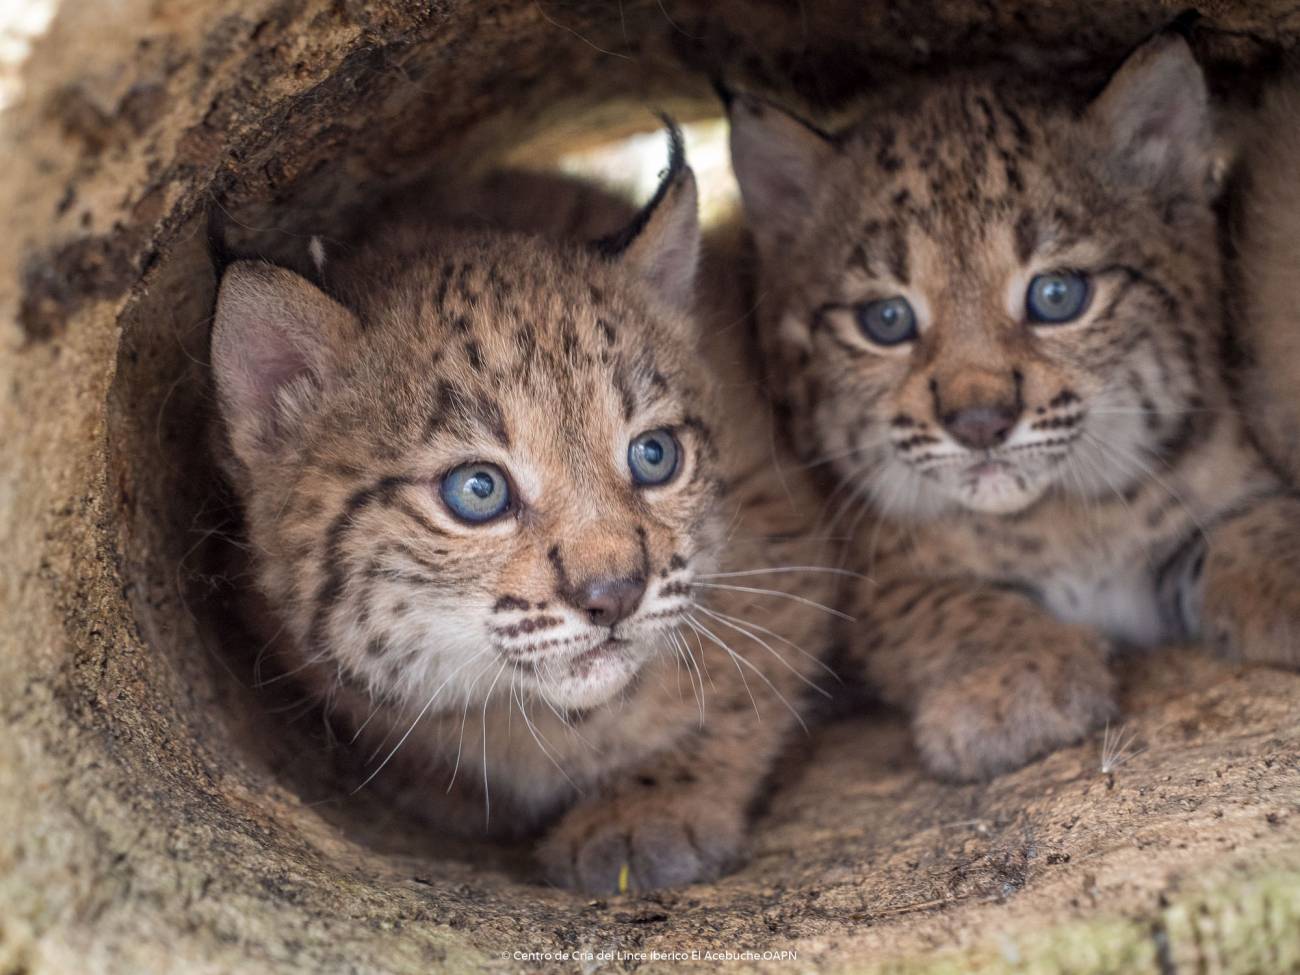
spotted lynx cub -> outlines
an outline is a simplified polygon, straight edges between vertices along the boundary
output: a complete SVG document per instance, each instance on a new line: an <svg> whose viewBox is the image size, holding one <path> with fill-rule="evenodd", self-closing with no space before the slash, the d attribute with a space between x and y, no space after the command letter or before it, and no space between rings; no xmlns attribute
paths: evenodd
<svg viewBox="0 0 1300 975"><path fill-rule="evenodd" d="M652 202L592 246L492 230L440 227L409 217L382 221L365 242L324 266L324 288L269 263L235 262L221 280L212 343L213 370L228 447L221 457L245 511L259 589L283 660L377 756L373 764L446 827L515 832L556 820L539 849L550 881L590 892L656 888L716 876L742 849L747 811L793 718L814 661L793 648L824 645L823 574L768 570L814 561L794 479L778 482L764 408L722 330L700 349L688 309L699 247L694 179L675 140L673 162ZM520 176L516 188L535 197L508 201L512 181L499 179L470 211L495 208L533 229L601 220L573 210L597 198L559 182Z"/></svg>
<svg viewBox="0 0 1300 975"><path fill-rule="evenodd" d="M1161 34L1135 52L1093 101L1076 111L1060 94L1022 80L963 74L872 95L855 127L831 137L751 97L730 104L733 156L767 294L760 325L768 366L793 434L811 462L833 468L848 523L871 511L854 547L865 575L851 602L858 622L847 638L882 695L908 710L922 759L938 775L964 780L988 777L1078 738L1115 713L1114 687L1107 660L1113 649L1196 633L1239 659L1293 665L1300 659L1300 503L1284 493L1234 411L1222 361L1221 272L1213 207L1219 164L1202 73L1181 37Z"/></svg>

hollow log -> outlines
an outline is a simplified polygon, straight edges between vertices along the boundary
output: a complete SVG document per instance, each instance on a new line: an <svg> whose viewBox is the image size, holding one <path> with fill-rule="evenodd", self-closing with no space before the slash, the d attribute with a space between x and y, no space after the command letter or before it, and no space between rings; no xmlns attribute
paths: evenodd
<svg viewBox="0 0 1300 975"><path fill-rule="evenodd" d="M1125 671L1125 725L983 786L940 785L921 774L898 717L876 712L835 721L793 748L758 819L749 862L721 882L650 896L590 901L538 884L526 848L448 841L398 821L378 801L342 787L340 750L290 692L254 689L251 654L231 653L230 583L203 555L223 516L201 433L208 404L205 359L214 283L201 228L214 204L244 225L300 235L358 219L390 187L439 166L484 167L503 158L541 159L654 125L651 107L695 119L719 115L708 81L713 74L831 115L879 80L959 61L1038 59L1081 85L1104 75L1132 45L1181 9L1157 0L859 1L841 0L191 0L181 3L40 0L9 16L0 68L0 342L0 723L0 972L378 972L671 969L670 953L734 953L728 968L905 972L1285 972L1300 966L1300 676L1225 665L1188 646L1132 662ZM1246 98L1300 38L1300 7L1255 0L1201 0L1195 45L1219 92Z"/></svg>

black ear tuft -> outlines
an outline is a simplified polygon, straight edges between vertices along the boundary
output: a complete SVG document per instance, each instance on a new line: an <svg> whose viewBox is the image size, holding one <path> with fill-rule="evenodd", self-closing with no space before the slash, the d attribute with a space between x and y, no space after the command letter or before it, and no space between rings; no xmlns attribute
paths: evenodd
<svg viewBox="0 0 1300 975"><path fill-rule="evenodd" d="M229 265L240 259L229 246L226 231L228 220L227 211L213 199L208 205L206 227L206 234L209 256L213 266L216 278L219 282Z"/></svg>
<svg viewBox="0 0 1300 975"><path fill-rule="evenodd" d="M687 163L682 133L668 116L661 116L668 130L669 160L653 197L622 230L595 242L593 246L601 256L635 272L645 287L660 300L681 310L689 310L694 300L694 282L700 254L700 231L698 215L698 195L694 174Z"/></svg>
<svg viewBox="0 0 1300 975"><path fill-rule="evenodd" d="M728 106L732 166L739 185L749 227L764 261L777 261L806 227L831 171L842 156L845 135L832 135L813 123L766 100L747 94L734 94Z"/></svg>
<svg viewBox="0 0 1300 975"><path fill-rule="evenodd" d="M306 247L296 245L302 239L300 234L287 235L295 246L291 249L273 246L265 251L250 248L249 244L232 244L229 229L232 222L240 229L249 229L230 214L229 210L214 198L209 201L206 213L206 239L209 258L213 267L215 278L219 283L230 266L241 261L276 264L305 278L324 290L327 284L325 271L330 250L325 245L326 238L318 234L310 236ZM237 229L235 236L238 241L241 235Z"/></svg>
<svg viewBox="0 0 1300 975"><path fill-rule="evenodd" d="M711 84L715 92L725 111L729 113L731 108L732 103L736 96L735 91L720 77L714 76L710 78Z"/></svg>
<svg viewBox="0 0 1300 975"><path fill-rule="evenodd" d="M723 103L730 120L735 124L737 113L741 111L756 118L765 118L771 116L782 116L795 126L801 136L813 136L832 147L840 150L850 134L844 130L835 131L824 128L810 119L785 108L766 96L744 91L738 91L724 86L722 82L715 81L714 85Z"/></svg>
<svg viewBox="0 0 1300 975"><path fill-rule="evenodd" d="M660 174L660 181L654 195L641 209L633 220L620 230L593 242L594 249L603 256L610 259L618 258L643 232L654 214L671 189L688 169L682 133L673 119L665 113L656 113L667 129L669 148L668 167Z"/></svg>
<svg viewBox="0 0 1300 975"><path fill-rule="evenodd" d="M1193 37L1194 33L1202 18L1200 12L1193 8L1187 8L1177 15L1163 28L1162 32L1177 34L1190 42Z"/></svg>

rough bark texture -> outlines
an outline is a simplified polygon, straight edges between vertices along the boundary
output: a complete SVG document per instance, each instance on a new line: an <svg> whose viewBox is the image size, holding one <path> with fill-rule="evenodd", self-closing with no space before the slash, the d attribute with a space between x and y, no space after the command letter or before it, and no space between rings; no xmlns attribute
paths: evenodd
<svg viewBox="0 0 1300 975"><path fill-rule="evenodd" d="M982 787L945 787L920 776L899 723L886 715L833 725L792 754L757 830L752 862L726 881L663 896L588 902L534 884L526 851L442 843L339 787L338 758L315 715L299 716L290 697L251 689L252 657L221 610L229 583L205 568L205 544L223 505L200 442L206 326L214 286L198 227L211 200L258 228L329 230L392 184L439 164L477 164L647 126L646 102L689 116L715 113L705 74L714 72L831 110L872 79L960 59L1032 55L1089 80L1177 8L1151 0L973 2L454 0L207 0L66 2L16 75L22 96L0 119L0 331L0 549L5 555L0 600L0 973L50 972L519 970L514 951L798 951L797 967L861 971L1278 972L1300 968L1300 677L1262 670L1235 671L1186 649L1134 664L1127 683L1128 761L1104 774L1097 739ZM1257 0L1203 0L1199 46L1222 86L1244 90L1300 37L1300 7ZM658 969L665 963L622 959L608 967Z"/></svg>

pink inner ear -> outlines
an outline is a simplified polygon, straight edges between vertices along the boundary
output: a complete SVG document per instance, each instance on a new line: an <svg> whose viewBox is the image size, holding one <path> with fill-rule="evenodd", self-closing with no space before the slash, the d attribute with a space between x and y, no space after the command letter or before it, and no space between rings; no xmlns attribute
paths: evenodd
<svg viewBox="0 0 1300 975"><path fill-rule="evenodd" d="M252 262L238 262L226 271L219 290L212 342L212 361L223 413L234 431L243 430L255 438L269 420L274 420L280 391L304 374L319 377L326 364L331 343L338 343L351 330L352 314L304 279L286 270Z"/></svg>
<svg viewBox="0 0 1300 975"><path fill-rule="evenodd" d="M654 252L645 262L643 273L655 289L673 302L684 307L689 305L692 299L699 252L699 229L697 215L697 199L693 183L688 187L678 187L665 203L669 208L662 216L662 226L655 228Z"/></svg>
<svg viewBox="0 0 1300 975"><path fill-rule="evenodd" d="M292 330L281 330L284 326L264 318L246 321L241 344L225 369L229 399L227 408L237 413L266 415L275 411L277 393L299 376L312 373L312 369L304 350L294 345Z"/></svg>
<svg viewBox="0 0 1300 975"><path fill-rule="evenodd" d="M1200 123L1202 112L1199 104L1189 97L1170 79L1162 79L1164 84L1150 93L1148 102L1137 109L1143 113L1133 136L1135 142L1158 140L1166 141L1193 137Z"/></svg>
<svg viewBox="0 0 1300 975"><path fill-rule="evenodd" d="M1116 157L1131 170L1130 174L1157 186L1166 181L1196 179L1206 157L1212 137L1210 114L1203 75L1186 44L1180 40L1158 39L1136 52L1114 77L1091 110L1101 125Z"/></svg>
<svg viewBox="0 0 1300 975"><path fill-rule="evenodd" d="M293 354L293 350L279 350L279 354L270 354L259 366L254 378L258 386L254 394L256 399L267 408L274 409L275 397L279 390L300 376L310 374L311 370L303 358Z"/></svg>
<svg viewBox="0 0 1300 975"><path fill-rule="evenodd" d="M740 187L745 208L760 243L769 245L794 232L807 216L823 170L834 156L833 144L789 114L769 106L751 106L741 101L733 111L730 141L734 168Z"/></svg>

